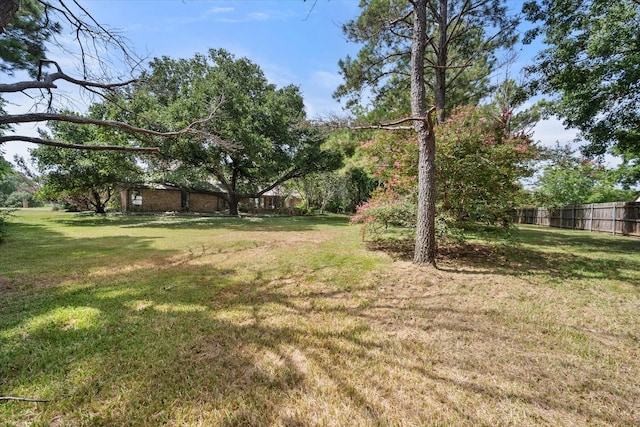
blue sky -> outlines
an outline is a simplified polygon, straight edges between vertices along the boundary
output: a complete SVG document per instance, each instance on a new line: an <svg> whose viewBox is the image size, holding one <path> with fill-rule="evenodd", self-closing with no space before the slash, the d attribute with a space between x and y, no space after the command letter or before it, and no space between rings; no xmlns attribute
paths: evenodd
<svg viewBox="0 0 640 427"><path fill-rule="evenodd" d="M279 86L294 84L301 88L309 118L341 111L340 105L332 98L332 93L341 82L338 60L357 53L358 45L346 40L341 29L342 24L359 15L358 0L309 0L280 0L276 1L254 0L222 1L138 0L94 0L81 2L100 24L118 30L129 39L133 48L138 54L149 57L168 56L175 58L188 58L197 53L204 53L210 48L224 48L239 57L246 57L260 66L269 80ZM575 132L565 131L559 121L547 121L536 128L534 137L549 146L557 140L564 142L574 138ZM7 143L2 147L8 160L15 154L27 156L27 143ZM530 48L522 51L516 69L529 61L535 52ZM67 63L58 51L51 49L50 58ZM35 134L35 126L20 128L21 133ZM24 111L24 106L16 105L9 112ZM508 2L519 10L520 1ZM15 103L28 102L24 97ZM496 79L504 77L502 72ZM71 37L67 32L64 37Z"/></svg>

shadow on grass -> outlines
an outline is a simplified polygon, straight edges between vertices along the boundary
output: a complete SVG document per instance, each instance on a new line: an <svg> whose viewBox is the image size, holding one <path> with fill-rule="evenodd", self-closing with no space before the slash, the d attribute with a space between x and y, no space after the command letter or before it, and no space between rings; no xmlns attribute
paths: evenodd
<svg viewBox="0 0 640 427"><path fill-rule="evenodd" d="M70 238L45 226L20 223L11 223L10 228L10 235L6 242L0 246L0 276L5 277L0 286L0 291L10 289L13 282L23 289L34 288L40 289L53 286L65 280L87 274L92 268L103 267L116 270L138 262L165 259L176 251L152 249L156 237L108 236L80 238ZM28 283L29 279L40 283Z"/></svg>
<svg viewBox="0 0 640 427"><path fill-rule="evenodd" d="M241 217L219 216L193 216L189 215L181 216L89 216L83 215L69 218L54 219L57 223L76 227L117 226L125 228L132 227L175 229L213 229L217 228L244 231L272 231L276 232L297 231L308 231L320 226L349 226L349 217L340 215L298 216L285 217L281 216L245 216Z"/></svg>
<svg viewBox="0 0 640 427"><path fill-rule="evenodd" d="M338 289L300 289L296 283L304 282L304 276L236 281L237 271L216 269L210 266L168 266L136 272L136 277L118 276L80 288L57 288L45 297L35 297L27 311L15 306L2 308L3 315L13 319L0 329L0 391L16 394L22 387L52 401L22 413L20 403L6 403L9 412L24 417L10 421L45 425L56 419L69 424L87 423L93 425L148 425L216 421L217 425L305 425L313 418L319 425L333 422L327 407L340 412L344 422L355 416L354 424L385 425L400 421L393 415L406 409L414 421L429 419L433 414L410 408L420 396L396 396L399 378L408 377L423 382L423 392L443 403L451 419L471 426L484 422L473 408L452 397L452 390L498 402L519 402L605 422L611 421L610 415L562 400L562 396L544 396L539 379L528 375L534 361L520 357L505 373L479 359L476 365L464 357L488 356L471 352L475 342L491 342L495 348L511 348L513 338L506 328L483 329L482 322L500 323L499 311L444 306L447 297L429 295L406 306L397 305L398 294L378 295L355 305L350 292ZM416 337L431 332L446 340L442 345L456 343L458 356L442 361L429 343L421 347ZM508 381L526 381L528 390L509 391L481 380L483 375L504 376ZM371 335L376 323L401 325L408 333L398 337ZM465 373L456 376L440 373L444 365L453 372ZM310 405L325 404L317 408L303 407L305 400ZM605 383L594 382L601 392ZM605 386L604 392L616 394Z"/></svg>
<svg viewBox="0 0 640 427"><path fill-rule="evenodd" d="M590 233L544 228L527 227L514 230L510 239L498 238L488 242L468 242L460 244L450 244L439 248L438 254L439 268L444 271L462 271L467 267L518 276L534 274L543 274L562 279L571 278L578 279L585 278L612 279L630 282L640 286L635 273L640 270L640 255L634 256L640 253L640 239L624 237L616 237L598 233ZM410 261L413 257L415 242L406 240L388 240L370 241L365 244L371 250L383 251L396 260ZM479 274L476 269L472 274Z"/></svg>
<svg viewBox="0 0 640 427"><path fill-rule="evenodd" d="M531 412L559 411L570 422L576 414L595 423L633 424L638 419L578 402L564 400L565 395L545 393L559 380L536 352L507 353L539 342L514 342L513 325L504 320L500 311L454 305L456 294L427 293L403 297L393 289L386 293L360 288L361 295L333 286L306 287L304 272L272 279L258 270L253 279L237 279L244 272L207 265L166 263L170 251L154 251L142 237L113 243L141 246L140 262L157 257L158 263L133 271L117 271L122 259L105 258L95 263L114 268L114 275L75 278L77 284L52 288L41 294L22 296L20 303L0 306L0 394L20 394L25 392L53 401L31 407L19 402L2 403L0 414L8 414L16 424L155 425L168 424L259 425L307 425L311 424L374 425L412 424L471 425L509 424L509 405L524 404ZM570 357L547 361L562 366L560 381L576 393L621 402L618 389L594 369L586 380L570 376L585 369ZM462 265L489 266L491 253L514 249L479 246L474 251L459 256ZM40 250L62 236L34 226L23 230L27 236L41 236ZM470 403L479 397L504 406L487 419ZM92 239L74 239L92 249L71 263L97 255L104 249ZM57 263L63 263L64 254L45 253ZM495 385L498 379L525 387ZM553 424L552 420L537 417L537 422ZM382 278L391 284L398 277ZM132 260L139 255L125 251ZM509 274L519 274L513 265ZM453 356L444 356L450 346ZM422 409L413 407L421 401Z"/></svg>
<svg viewBox="0 0 640 427"><path fill-rule="evenodd" d="M71 290L61 288L31 301L31 310L23 311L16 307L2 307L2 317L12 319L0 328L0 392L17 394L14 388L25 387L53 401L39 406L37 418L27 412L24 419L16 420L45 425L57 417L71 424L88 419L91 425L129 425L162 423L180 416L179 412L185 408L201 413L190 420L205 418L212 412L219 412L218 425L273 425L280 404L303 386L306 374L295 353L285 349L289 346L304 347L311 338L296 324L272 325L268 320L269 305L296 306L287 302L288 295L264 289L266 283L230 283L236 271L202 267L171 267L154 271L141 271L132 283L121 277L115 283L94 283L91 287ZM90 413L95 406L105 405L106 410ZM19 413L20 402L8 403ZM343 337L351 332L330 332ZM89 320L77 319L88 313ZM175 269L180 271L178 283Z"/></svg>

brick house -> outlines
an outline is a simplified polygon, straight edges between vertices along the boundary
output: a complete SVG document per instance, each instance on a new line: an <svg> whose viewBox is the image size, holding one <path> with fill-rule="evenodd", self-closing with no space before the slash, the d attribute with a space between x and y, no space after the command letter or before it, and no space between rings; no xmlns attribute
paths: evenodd
<svg viewBox="0 0 640 427"><path fill-rule="evenodd" d="M206 191L185 190L174 186L162 184L151 184L147 185L139 185L128 187L120 191L121 210L124 212L186 212L209 213L220 212L227 209L227 204L220 192Z"/></svg>
<svg viewBox="0 0 640 427"><path fill-rule="evenodd" d="M147 184L130 186L120 191L121 212L182 212L209 213L222 212L228 209L228 205L224 197L224 193L220 191L203 191L187 190L167 184ZM243 210L256 213L265 212L290 212L301 200L301 196L297 193L284 192L279 188L268 191L259 198L239 200Z"/></svg>
<svg viewBox="0 0 640 427"><path fill-rule="evenodd" d="M243 199L242 202L250 211L260 212L274 210L290 210L302 202L302 198L298 192L285 192L279 186L266 192L259 198L247 199Z"/></svg>

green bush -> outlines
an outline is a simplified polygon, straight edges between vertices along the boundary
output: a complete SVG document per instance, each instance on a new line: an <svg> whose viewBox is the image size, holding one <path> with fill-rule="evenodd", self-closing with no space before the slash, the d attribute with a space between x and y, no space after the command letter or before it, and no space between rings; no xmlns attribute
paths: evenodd
<svg viewBox="0 0 640 427"><path fill-rule="evenodd" d="M8 230L8 223L9 219L12 215L14 209L0 209L0 243L1 243L5 240Z"/></svg>
<svg viewBox="0 0 640 427"><path fill-rule="evenodd" d="M30 207L35 207L42 206L41 202L34 198L34 195L28 192L24 191L17 191L8 195L4 201L4 206L8 207L19 208L23 206L23 201L27 201Z"/></svg>

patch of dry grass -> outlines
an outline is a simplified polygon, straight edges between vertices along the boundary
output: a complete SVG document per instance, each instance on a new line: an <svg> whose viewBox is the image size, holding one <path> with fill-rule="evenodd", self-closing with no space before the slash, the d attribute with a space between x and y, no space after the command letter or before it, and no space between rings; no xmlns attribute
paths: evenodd
<svg viewBox="0 0 640 427"><path fill-rule="evenodd" d="M520 232L519 243L507 245L477 241L444 253L437 269L420 268L363 247L358 230L340 219L266 219L253 221L218 219L189 223L179 221L159 224L152 219L134 223L125 218L103 222L66 216L63 222L48 217L22 220L22 234L0 250L17 249L11 262L3 255L0 265L0 394L36 396L53 400L47 403L0 402L0 420L8 425L278 425L282 426L459 425L639 425L640 416L640 241L529 228ZM32 241L29 226L42 235L41 247L55 244L55 251L40 250L40 259L51 268L47 272L24 265L37 262L22 245ZM82 271L65 264L64 259L76 260ZM80 246L85 256L74 258Z"/></svg>

